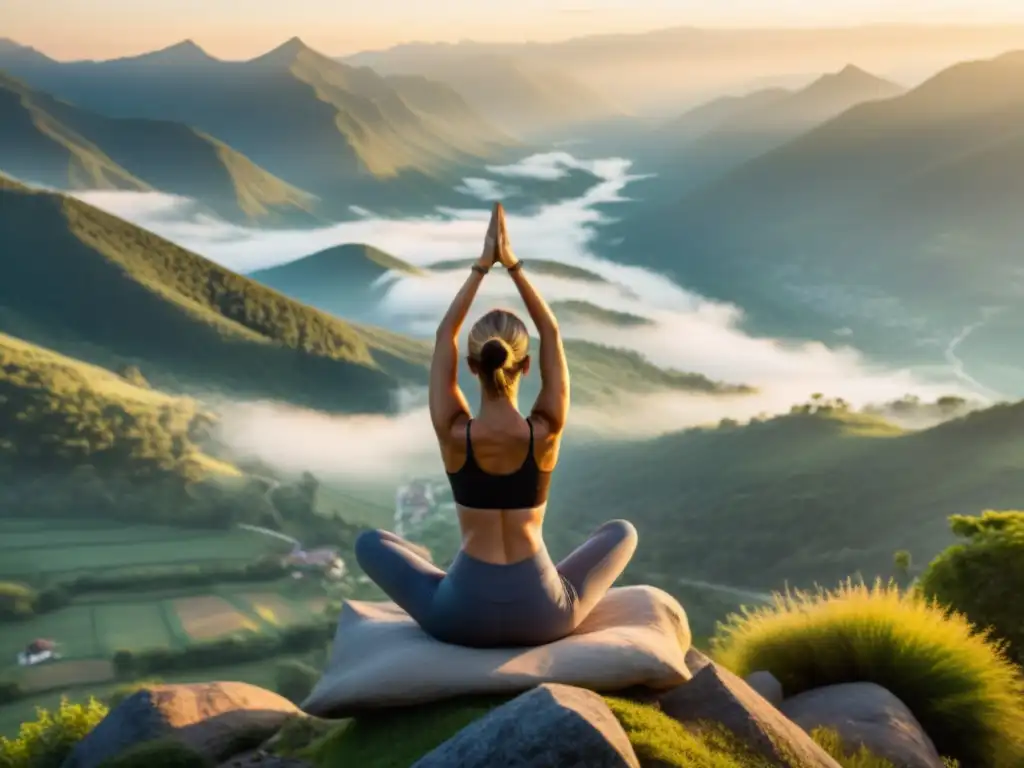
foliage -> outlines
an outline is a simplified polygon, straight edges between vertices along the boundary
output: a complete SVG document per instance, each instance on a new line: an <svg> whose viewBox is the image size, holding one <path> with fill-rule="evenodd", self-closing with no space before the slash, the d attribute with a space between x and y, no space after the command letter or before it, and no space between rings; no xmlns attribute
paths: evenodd
<svg viewBox="0 0 1024 768"><path fill-rule="evenodd" d="M919 586L925 595L963 614L978 627L987 628L1008 644L1008 651L1019 663L1024 664L1024 512L1010 511L1005 512L987 511L980 516L951 516L952 531L964 542L950 547L933 560L921 578Z"/></svg>
<svg viewBox="0 0 1024 768"><path fill-rule="evenodd" d="M168 737L140 743L130 748L101 764L101 768L213 768L215 763L177 739Z"/></svg>
<svg viewBox="0 0 1024 768"><path fill-rule="evenodd" d="M905 548L916 562L926 562L953 541L945 518L968 509L1008 507L1024 494L1024 446L1018 438L1024 423L1024 404L997 406L918 432L903 431L877 417L847 410L790 414L737 426L695 428L646 441L587 443L568 431L551 492L548 545L556 555L570 550L605 520L627 516L639 529L640 546L626 574L642 580L649 574L667 574L757 590L784 586L811 587L815 583L833 584L859 572L868 580L892 574L892 551Z"/></svg>
<svg viewBox="0 0 1024 768"><path fill-rule="evenodd" d="M306 652L323 645L332 637L335 629L335 622L328 617L318 621L278 628L274 635L251 633L240 634L213 641L197 643L182 648L145 650L136 652L121 649L114 654L113 661L116 673L121 680L158 673L198 669L249 662L287 654Z"/></svg>
<svg viewBox="0 0 1024 768"><path fill-rule="evenodd" d="M0 765L4 768L59 768L74 746L80 740L106 716L108 708L94 698L83 704L74 704L63 698L58 708L53 712L43 709L37 709L37 720L22 724L18 736L12 739L0 736Z"/></svg>
<svg viewBox="0 0 1024 768"><path fill-rule="evenodd" d="M977 632L962 615L947 612L916 594L878 583L872 587L848 582L834 591L814 594L796 592L776 596L775 604L729 617L714 640L715 658L741 676L756 670L768 670L780 681L787 696L831 684L865 681L887 688L906 704L933 740L939 752L976 767L1017 765L1024 756L1024 681L1018 668L1005 658L997 644Z"/></svg>
<svg viewBox="0 0 1024 768"><path fill-rule="evenodd" d="M132 364L159 390L201 389L228 392L236 396L273 399L338 412L391 410L390 390L401 380L423 381L427 372L420 364L409 365L392 346L381 345L350 324L302 304L89 205L60 195L15 188L0 189L0 225L10 232L5 251L5 278L0 287L0 330L117 371Z"/></svg>
<svg viewBox="0 0 1024 768"><path fill-rule="evenodd" d="M291 659L278 662L275 668L275 690L281 695L296 704L300 704L312 691L320 676L319 672L309 665L301 661Z"/></svg>
<svg viewBox="0 0 1024 768"><path fill-rule="evenodd" d="M38 596L32 588L23 584L11 582L0 582L0 620L23 619L32 615Z"/></svg>

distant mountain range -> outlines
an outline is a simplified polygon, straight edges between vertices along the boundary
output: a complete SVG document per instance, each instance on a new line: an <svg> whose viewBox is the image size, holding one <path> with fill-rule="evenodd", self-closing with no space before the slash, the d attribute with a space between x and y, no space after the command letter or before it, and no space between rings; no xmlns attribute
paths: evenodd
<svg viewBox="0 0 1024 768"><path fill-rule="evenodd" d="M747 161L778 147L787 141L861 103L896 96L904 91L901 86L873 75L853 65L848 65L839 72L823 75L804 88L792 91L778 88L764 89L739 97L724 97L698 107L664 125L644 144L642 151L659 170L659 181L651 185L648 194L652 198L672 189L677 197L710 181Z"/></svg>
<svg viewBox="0 0 1024 768"><path fill-rule="evenodd" d="M145 119L110 118L81 109L37 91L0 72L0 167L12 175L61 189L103 189L165 192L195 199L225 219L302 225L315 221L316 198L285 183L213 137L179 123Z"/></svg>
<svg viewBox="0 0 1024 768"><path fill-rule="evenodd" d="M356 204L384 212L432 206L465 199L453 190L468 168L479 166L482 160L502 158L515 141L480 117L450 86L420 76L383 77L369 69L345 65L313 51L300 40L294 39L246 63L215 60L190 41L140 56L97 62L57 62L30 48L7 41L0 49L0 69L33 87L81 108L114 118L172 121L209 135L288 184L320 198L322 211L337 216Z"/></svg>
<svg viewBox="0 0 1024 768"><path fill-rule="evenodd" d="M1024 280L1019 255L1024 236L1019 210L1024 197L1024 53L1011 53L993 59L956 64L903 95L861 104L669 205L648 210L619 228L624 239L615 256L669 272L684 284L710 296L739 302L753 325L768 333L826 338L831 329L845 326L855 331L851 341L861 349L888 354L902 360L935 361L958 334L971 333L963 358L990 380L1008 382L1002 364L1024 327ZM1019 372L1013 386L1024 386Z"/></svg>
<svg viewBox="0 0 1024 768"><path fill-rule="evenodd" d="M453 68L490 56L528 63L535 70L565 74L628 113L678 114L680 104L705 102L711 94L762 87L754 83L792 83L794 74L833 71L851 61L904 83L917 82L956 61L992 56L1024 46L1024 24L954 25L918 23L826 27L720 28L676 27L636 33L597 34L552 42L489 43L468 41L455 44L416 42L356 55L350 59L386 71L428 72L434 66Z"/></svg>
<svg viewBox="0 0 1024 768"><path fill-rule="evenodd" d="M483 53L454 58L392 55L367 52L343 60L351 63L371 66L378 71L399 74L413 73L422 74L449 84L467 99L474 109L504 130L519 136L535 138L571 130L572 126L580 126L621 115L622 111L593 89L577 81L570 75L556 69L537 66L528 58Z"/></svg>

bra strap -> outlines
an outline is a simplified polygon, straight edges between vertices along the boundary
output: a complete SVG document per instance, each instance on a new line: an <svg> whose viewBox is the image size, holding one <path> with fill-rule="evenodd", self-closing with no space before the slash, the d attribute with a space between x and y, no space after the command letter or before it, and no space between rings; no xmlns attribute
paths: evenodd
<svg viewBox="0 0 1024 768"><path fill-rule="evenodd" d="M531 420L528 416L525 421L528 425L530 433L530 439L529 443L530 457L533 458L534 442L534 428Z"/></svg>

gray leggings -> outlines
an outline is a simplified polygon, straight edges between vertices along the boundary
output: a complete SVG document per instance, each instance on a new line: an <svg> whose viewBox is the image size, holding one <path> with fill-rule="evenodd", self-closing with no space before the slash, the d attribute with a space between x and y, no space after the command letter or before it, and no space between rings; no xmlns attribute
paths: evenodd
<svg viewBox="0 0 1024 768"><path fill-rule="evenodd" d="M395 603L407 612L427 633L444 642L473 647L509 647L542 645L573 633L624 570L637 547L637 531L632 524L621 519L605 523L588 540L555 566L544 547L534 557L509 565L490 564L460 552L446 573L429 561L423 549L390 532L376 530L363 532L356 541L355 552L360 567Z"/></svg>

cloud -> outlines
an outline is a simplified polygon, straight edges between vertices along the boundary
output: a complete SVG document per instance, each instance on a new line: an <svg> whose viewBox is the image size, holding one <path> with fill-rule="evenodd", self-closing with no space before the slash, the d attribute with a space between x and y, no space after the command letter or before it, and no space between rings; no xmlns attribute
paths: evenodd
<svg viewBox="0 0 1024 768"><path fill-rule="evenodd" d="M592 271L606 282L580 281L531 272L534 283L548 300L573 299L652 319L651 326L618 328L593 322L565 321L565 335L637 350L657 365L758 387L761 393L751 397L715 397L669 393L624 398L617 409L574 407L572 419L576 433L644 437L729 417L743 420L759 414L780 412L818 392L843 397L857 406L888 401L912 392L927 401L946 393L987 400L958 364L925 371L876 366L855 349L856 337L838 335L836 347L817 342L796 343L752 336L741 330L742 308L704 298L655 273L597 258L589 247L604 216L599 204L626 201L623 193L631 180L628 161L616 157L582 162L563 151L530 157L515 165L487 169L505 177L555 178L568 167L586 168L602 180L579 198L544 206L530 213L508 216L514 248L528 266L533 259L559 261ZM344 242L366 242L418 265L479 254L489 212L486 208L438 209L433 215L399 220L368 217L315 230L255 230L208 218L185 200L164 195L102 192L78 196L242 273L283 262ZM394 473L407 465L438 468L437 449L423 404L408 403L399 417L334 418L267 403L235 404L226 411L224 433L229 442L283 466L330 474ZM428 337L466 276L461 270L422 277L394 276L380 307L382 325ZM494 306L508 306L526 315L512 282L498 272L485 281L467 323ZM483 196L482 178L463 182Z"/></svg>

